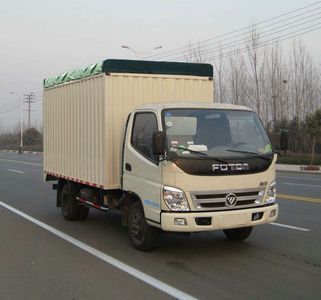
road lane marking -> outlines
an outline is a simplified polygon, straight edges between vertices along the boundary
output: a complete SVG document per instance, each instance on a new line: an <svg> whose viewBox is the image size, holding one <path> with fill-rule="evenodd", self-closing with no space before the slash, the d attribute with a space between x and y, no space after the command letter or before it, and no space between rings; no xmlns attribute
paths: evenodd
<svg viewBox="0 0 321 300"><path fill-rule="evenodd" d="M79 248L111 265L120 270L163 292L177 299L197 300L192 296L187 294L157 279L114 258L84 243L66 234L61 231L54 228L28 215L1 201L0 202L0 206L1 206L44 229Z"/></svg>
<svg viewBox="0 0 321 300"><path fill-rule="evenodd" d="M310 187L314 187L321 188L321 185L313 185L301 184L293 183L289 183L285 182L287 183L282 183L280 184L287 185L302 186Z"/></svg>
<svg viewBox="0 0 321 300"><path fill-rule="evenodd" d="M273 225L283 227L296 230L307 232L311 230L310 229L299 227L294 226L290 225L289 225L278 223L273 222L269 224Z"/></svg>
<svg viewBox="0 0 321 300"><path fill-rule="evenodd" d="M277 176L277 178L285 178L292 179L307 180L311 180L320 181L321 183L321 179L319 178L303 177L305 176L300 177L290 176Z"/></svg>
<svg viewBox="0 0 321 300"><path fill-rule="evenodd" d="M309 202L317 203L321 203L321 199L319 198L306 197L293 195L279 194L277 194L277 198L285 199L290 200L295 200Z"/></svg>
<svg viewBox="0 0 321 300"><path fill-rule="evenodd" d="M25 174L25 172L13 169L7 169L8 171L17 173L21 174Z"/></svg>
<svg viewBox="0 0 321 300"><path fill-rule="evenodd" d="M1 161L12 162L17 163L29 165L42 166L43 166L43 164L35 163L28 162L15 160L1 159L0 160Z"/></svg>
<svg viewBox="0 0 321 300"><path fill-rule="evenodd" d="M304 180L319 181L321 182L321 181L320 177L319 179L313 178L300 177L286 176L277 176L277 178L282 178L295 179Z"/></svg>

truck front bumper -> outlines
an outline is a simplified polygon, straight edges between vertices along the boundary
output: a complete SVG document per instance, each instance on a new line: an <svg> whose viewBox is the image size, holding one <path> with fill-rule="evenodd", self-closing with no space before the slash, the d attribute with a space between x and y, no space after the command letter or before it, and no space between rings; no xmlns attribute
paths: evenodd
<svg viewBox="0 0 321 300"><path fill-rule="evenodd" d="M269 223L275 221L278 215L278 204L273 205L240 210L207 212L192 212L180 213L162 212L161 217L161 227L164 231L181 232L193 232L210 231L214 230L244 227L252 226Z"/></svg>

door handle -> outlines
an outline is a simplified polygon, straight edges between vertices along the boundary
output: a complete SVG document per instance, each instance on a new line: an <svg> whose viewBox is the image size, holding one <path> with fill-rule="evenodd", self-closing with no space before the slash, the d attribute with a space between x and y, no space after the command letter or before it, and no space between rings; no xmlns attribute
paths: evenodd
<svg viewBox="0 0 321 300"><path fill-rule="evenodd" d="M128 171L132 171L132 167L131 164L127 163L125 163L125 169Z"/></svg>

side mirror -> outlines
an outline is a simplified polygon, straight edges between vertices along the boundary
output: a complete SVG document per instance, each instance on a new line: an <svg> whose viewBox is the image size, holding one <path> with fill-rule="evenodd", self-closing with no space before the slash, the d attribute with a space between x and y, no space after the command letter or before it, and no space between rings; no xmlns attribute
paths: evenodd
<svg viewBox="0 0 321 300"><path fill-rule="evenodd" d="M280 140L280 149L284 151L287 151L288 149L288 142L289 138L288 133L287 131L281 131Z"/></svg>
<svg viewBox="0 0 321 300"><path fill-rule="evenodd" d="M167 155L167 160L170 161L174 162L176 161L178 157L177 152L170 151Z"/></svg>
<svg viewBox="0 0 321 300"><path fill-rule="evenodd" d="M155 131L153 135L153 154L156 155L160 156L165 154L165 135L163 131Z"/></svg>

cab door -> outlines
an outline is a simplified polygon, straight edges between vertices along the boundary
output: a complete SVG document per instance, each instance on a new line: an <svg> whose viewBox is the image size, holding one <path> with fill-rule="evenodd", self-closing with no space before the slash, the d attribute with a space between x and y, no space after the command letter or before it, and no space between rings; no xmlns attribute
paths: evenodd
<svg viewBox="0 0 321 300"><path fill-rule="evenodd" d="M123 171L123 188L124 190L133 192L139 196L143 205L146 219L160 224L160 211L161 205L160 201L161 197L161 186L162 178L161 165L158 161L157 157L153 155L153 133L159 130L160 125L156 113L152 111L137 111L130 116L127 130L124 148Z"/></svg>

